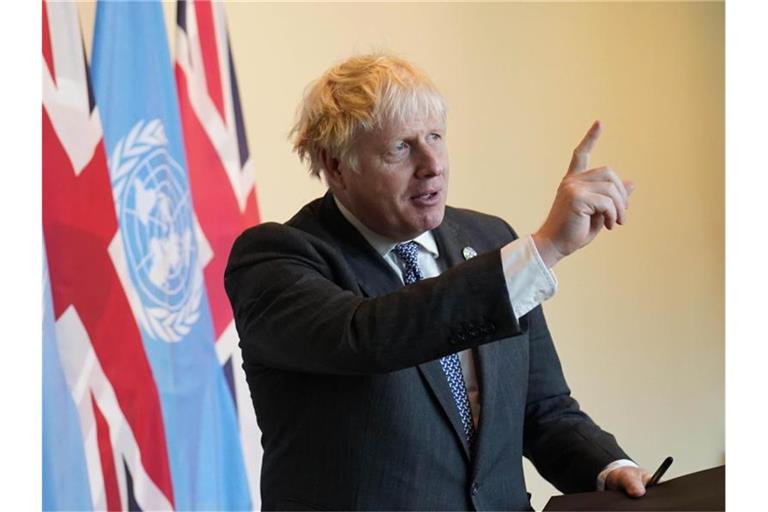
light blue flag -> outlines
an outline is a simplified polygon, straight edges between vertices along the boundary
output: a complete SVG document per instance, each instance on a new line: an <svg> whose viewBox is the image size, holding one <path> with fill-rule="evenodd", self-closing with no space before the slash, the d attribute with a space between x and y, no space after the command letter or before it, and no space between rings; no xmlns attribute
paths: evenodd
<svg viewBox="0 0 768 512"><path fill-rule="evenodd" d="M43 277L44 281L43 300L43 347L42 458L42 510L93 510L79 415L65 378L61 363L55 330L54 315L46 254L43 250Z"/></svg>
<svg viewBox="0 0 768 512"><path fill-rule="evenodd" d="M188 182L175 88L162 8L160 2L98 2L93 43L92 74L95 95L100 110L120 233L109 250L141 331L144 345L160 394L173 486L174 502L176 509L249 509L251 505L233 402L215 352L214 335L202 270L210 251L195 220Z"/></svg>

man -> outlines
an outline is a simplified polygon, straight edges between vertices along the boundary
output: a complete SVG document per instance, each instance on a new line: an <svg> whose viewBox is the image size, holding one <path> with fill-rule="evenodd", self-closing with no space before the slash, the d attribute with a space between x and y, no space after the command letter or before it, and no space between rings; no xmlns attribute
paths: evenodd
<svg viewBox="0 0 768 512"><path fill-rule="evenodd" d="M601 129L596 122L576 150L547 220L535 234L521 239L502 219L446 206L449 169L445 138L445 106L442 98L426 75L401 59L383 54L354 57L327 71L307 92L293 134L295 148L314 176L323 176L330 191L306 206L284 225L266 223L243 232L233 247L224 281L233 307L247 378L263 438L262 499L264 509L437 509L530 509L521 460L526 455L544 477L565 492L589 491L606 486L642 496L649 474L632 463L610 434L596 426L571 397L539 303L553 294L556 283L550 269L562 258L590 242L603 227L610 229L624 222L631 187L608 168L587 169L589 153Z"/></svg>

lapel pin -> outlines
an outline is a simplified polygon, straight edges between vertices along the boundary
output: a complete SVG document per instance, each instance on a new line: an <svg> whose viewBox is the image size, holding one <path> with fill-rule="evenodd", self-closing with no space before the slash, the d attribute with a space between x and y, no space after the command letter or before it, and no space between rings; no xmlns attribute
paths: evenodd
<svg viewBox="0 0 768 512"><path fill-rule="evenodd" d="M468 260L477 256L477 254L476 250L471 247L467 246L467 247L463 248L462 253L465 260Z"/></svg>

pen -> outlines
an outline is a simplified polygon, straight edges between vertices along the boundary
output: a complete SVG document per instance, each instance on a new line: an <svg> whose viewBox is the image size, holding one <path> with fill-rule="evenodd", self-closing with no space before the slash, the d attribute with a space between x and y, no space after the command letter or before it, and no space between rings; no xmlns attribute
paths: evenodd
<svg viewBox="0 0 768 512"><path fill-rule="evenodd" d="M656 485L664 474L672 464L673 460L672 456L668 456L661 464L660 466L650 479L645 485L646 488Z"/></svg>

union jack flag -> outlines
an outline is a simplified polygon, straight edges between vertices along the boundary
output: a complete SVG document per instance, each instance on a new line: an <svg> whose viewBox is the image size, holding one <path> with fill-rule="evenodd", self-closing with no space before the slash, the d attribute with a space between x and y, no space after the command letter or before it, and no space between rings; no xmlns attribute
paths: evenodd
<svg viewBox="0 0 768 512"><path fill-rule="evenodd" d="M200 225L211 250L211 256L205 263L204 271L216 339L216 350L220 364L224 367L236 405L242 446L254 509L260 507L259 478L261 462L260 432L257 426L244 373L231 308L223 287L223 276L229 252L236 237L246 228L259 222L254 175L247 144L236 75L230 47L224 7L220 2L180 0L177 4L177 23L175 72L192 196Z"/></svg>
<svg viewBox="0 0 768 512"><path fill-rule="evenodd" d="M159 394L142 343L142 339L110 253L119 234L104 146L100 118L92 93L75 3L43 2L43 117L42 121L43 231L49 269L52 316L46 334L46 361L58 364L44 375L43 509L172 509L175 503Z"/></svg>

